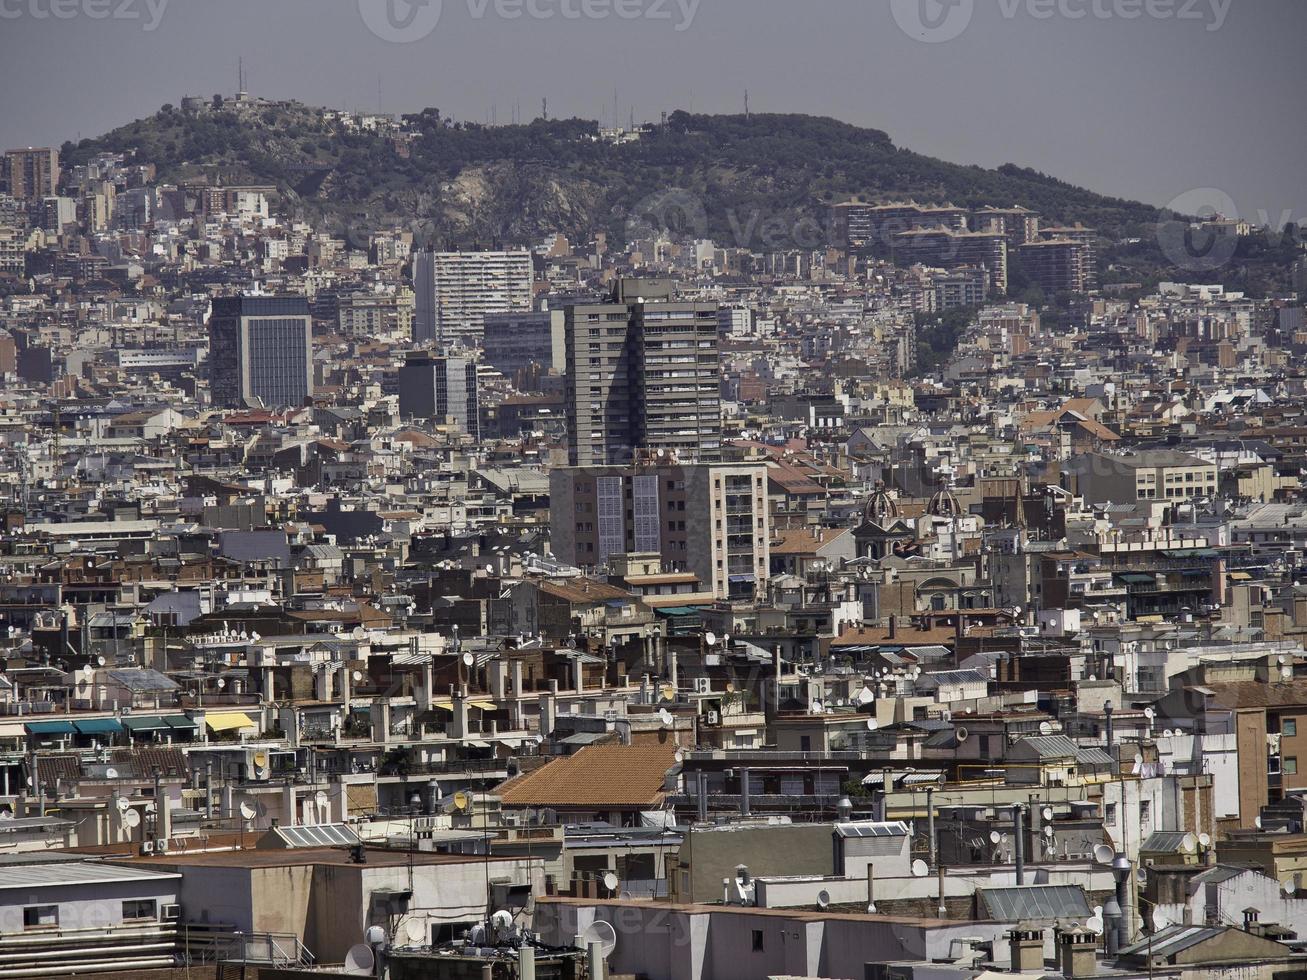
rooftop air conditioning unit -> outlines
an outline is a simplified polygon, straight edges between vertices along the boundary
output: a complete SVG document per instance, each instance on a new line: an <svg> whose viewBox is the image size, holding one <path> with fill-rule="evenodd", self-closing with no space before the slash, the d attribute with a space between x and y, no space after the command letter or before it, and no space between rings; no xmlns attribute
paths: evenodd
<svg viewBox="0 0 1307 980"><path fill-rule="evenodd" d="M694 689L695 693L706 694L712 692L711 679L704 677L699 677L694 679Z"/></svg>

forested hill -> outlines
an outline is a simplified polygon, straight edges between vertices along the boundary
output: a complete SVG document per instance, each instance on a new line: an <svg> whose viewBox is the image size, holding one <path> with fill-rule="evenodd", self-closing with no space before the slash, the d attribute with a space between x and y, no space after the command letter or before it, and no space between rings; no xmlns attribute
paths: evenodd
<svg viewBox="0 0 1307 980"><path fill-rule="evenodd" d="M362 131L336 113L292 103L237 104L187 113L168 105L152 116L63 149L65 167L103 151L121 152L156 166L163 181L205 175L225 181L277 185L288 212L326 221L329 228L353 235L396 223L412 228L426 241L463 246L506 241L527 242L556 229L578 238L602 229L619 236L635 220L666 221L731 245L760 249L820 244L818 229L827 226L829 204L858 194L871 201L913 198L924 203L1026 205L1056 223L1082 222L1115 236L1135 234L1157 219L1155 208L1101 196L1013 164L993 170L952 164L896 147L886 133L808 115L709 116L675 112L630 143L603 140L593 120L554 120L502 126L450 122L433 109L403 118L392 130Z"/></svg>

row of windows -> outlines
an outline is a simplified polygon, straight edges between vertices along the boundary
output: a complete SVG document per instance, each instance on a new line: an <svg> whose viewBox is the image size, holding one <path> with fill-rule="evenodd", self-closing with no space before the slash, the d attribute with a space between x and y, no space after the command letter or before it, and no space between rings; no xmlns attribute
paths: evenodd
<svg viewBox="0 0 1307 980"><path fill-rule="evenodd" d="M60 923L59 905L34 905L23 908L23 925L25 929L34 929L57 928ZM122 920L129 921L156 920L158 913L157 900L151 899L122 901Z"/></svg>

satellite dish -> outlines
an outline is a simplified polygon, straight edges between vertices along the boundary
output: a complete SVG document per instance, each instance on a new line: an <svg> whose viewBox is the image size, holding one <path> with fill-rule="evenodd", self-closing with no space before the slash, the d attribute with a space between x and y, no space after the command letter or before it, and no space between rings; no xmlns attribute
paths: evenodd
<svg viewBox="0 0 1307 980"><path fill-rule="evenodd" d="M475 660L474 655L470 652L465 652L462 656L462 663L467 667L473 667Z"/></svg>
<svg viewBox="0 0 1307 980"><path fill-rule="evenodd" d="M106 768L105 775L107 779L116 779L119 777L119 773L117 769L112 767Z"/></svg>
<svg viewBox="0 0 1307 980"><path fill-rule="evenodd" d="M1115 857L1115 853L1112 847L1107 844L1098 844L1093 851L1093 856L1096 863L1106 865L1110 865Z"/></svg>
<svg viewBox="0 0 1307 980"><path fill-rule="evenodd" d="M218 678L216 682L216 686L219 690L225 688L227 683L225 678Z"/></svg>
<svg viewBox="0 0 1307 980"><path fill-rule="evenodd" d="M664 708L659 710L658 716L661 724L665 727L671 726L673 723L673 717L667 709Z"/></svg>
<svg viewBox="0 0 1307 980"><path fill-rule="evenodd" d="M674 753L674 761L679 764L684 762L684 752L678 748Z"/></svg>
<svg viewBox="0 0 1307 980"><path fill-rule="evenodd" d="M117 809L122 813L127 812L131 807L130 801L125 797L119 797L116 802Z"/></svg>
<svg viewBox="0 0 1307 980"><path fill-rule="evenodd" d="M600 945L602 955L606 958L613 952L617 943L617 933L611 924L602 920L595 920L584 932L582 938L587 950L590 944L595 943Z"/></svg>
<svg viewBox="0 0 1307 980"><path fill-rule="evenodd" d="M246 820L252 820L256 815L256 810L249 802L242 802L240 805L239 810L241 817Z"/></svg>
<svg viewBox="0 0 1307 980"><path fill-rule="evenodd" d="M320 807L326 807L329 801L329 798L325 792L319 791L314 795L315 803Z"/></svg>
<svg viewBox="0 0 1307 980"><path fill-rule="evenodd" d="M513 917L511 913L505 910L497 910L491 917L491 925L498 933L505 933L512 929L513 923Z"/></svg>
<svg viewBox="0 0 1307 980"><path fill-rule="evenodd" d="M602 880L605 888L611 892L616 892L620 883L618 876L612 870L604 873Z"/></svg>
<svg viewBox="0 0 1307 980"><path fill-rule="evenodd" d="M1039 725L1040 734L1046 736L1053 734L1053 725L1048 721L1042 721Z"/></svg>
<svg viewBox="0 0 1307 980"><path fill-rule="evenodd" d="M372 946L384 945L386 941L387 937L385 929L379 926L371 926L366 931L364 937L365 942Z"/></svg>
<svg viewBox="0 0 1307 980"><path fill-rule="evenodd" d="M404 927L405 935L411 943L419 944L425 941L427 932L424 921L416 918L410 918L406 920Z"/></svg>
<svg viewBox="0 0 1307 980"><path fill-rule="evenodd" d="M363 673L358 670L354 670L351 675L354 682L359 682L363 680Z"/></svg>
<svg viewBox="0 0 1307 980"><path fill-rule="evenodd" d="M1212 839L1210 835L1204 832L1198 835L1198 839L1199 845L1205 849L1211 847Z"/></svg>
<svg viewBox="0 0 1307 980"><path fill-rule="evenodd" d="M991 831L989 835L989 839L991 843L996 845L1000 843L1001 839L1001 834L997 831Z"/></svg>
<svg viewBox="0 0 1307 980"><path fill-rule="evenodd" d="M1043 835L1051 839L1055 836L1055 830L1053 826L1049 825L1045 825L1043 829Z"/></svg>
<svg viewBox="0 0 1307 980"><path fill-rule="evenodd" d="M663 700L671 701L675 700L676 694L676 687L670 684L664 684L661 688L660 692L662 696Z"/></svg>
<svg viewBox="0 0 1307 980"><path fill-rule="evenodd" d="M267 767L269 758L267 751L260 751L255 753L253 759L256 766L260 768L264 768Z"/></svg>
<svg viewBox="0 0 1307 980"><path fill-rule="evenodd" d="M963 726L959 726L955 732L955 738L958 743L964 743L969 737L969 730Z"/></svg>
<svg viewBox="0 0 1307 980"><path fill-rule="evenodd" d="M1153 913L1152 920L1155 932L1160 932L1166 929L1171 924L1169 919L1161 909L1155 909Z"/></svg>
<svg viewBox="0 0 1307 980"><path fill-rule="evenodd" d="M1101 936L1104 931L1104 923L1102 918L1096 915L1087 920L1084 927L1089 931Z"/></svg>
<svg viewBox="0 0 1307 980"><path fill-rule="evenodd" d="M711 647L717 645L717 637L715 633L711 631L707 631L704 635L704 639L707 645Z"/></svg>
<svg viewBox="0 0 1307 980"><path fill-rule="evenodd" d="M911 866L912 876L919 878L926 877L929 873L929 866L923 859L915 859Z"/></svg>
<svg viewBox="0 0 1307 980"><path fill-rule="evenodd" d="M1042 809L1041 814L1042 818L1046 821L1050 821L1054 820L1054 810L1050 807L1047 806Z"/></svg>
<svg viewBox="0 0 1307 980"><path fill-rule="evenodd" d="M733 694L735 691L735 684L728 682L725 687L725 692L728 694Z"/></svg>
<svg viewBox="0 0 1307 980"><path fill-rule="evenodd" d="M1175 733L1173 730L1168 728L1163 731L1163 736L1167 738L1173 737Z"/></svg>
<svg viewBox="0 0 1307 980"><path fill-rule="evenodd" d="M1185 853L1191 854L1196 852L1198 844L1198 839L1191 833L1186 833L1182 839L1181 844L1181 850Z"/></svg>
<svg viewBox="0 0 1307 980"><path fill-rule="evenodd" d="M129 809L124 815L123 820L129 828L134 828L140 825L141 821L141 816L139 812L133 809Z"/></svg>
<svg viewBox="0 0 1307 980"><path fill-rule="evenodd" d="M829 906L831 899L829 892L826 890L821 890L816 897L817 904L820 908L824 909Z"/></svg>
<svg viewBox="0 0 1307 980"><path fill-rule="evenodd" d="M1155 711L1152 707L1148 707L1144 709L1144 714L1147 719L1151 721L1155 718Z"/></svg>
<svg viewBox="0 0 1307 980"><path fill-rule="evenodd" d="M1286 896L1292 896L1296 890L1296 881L1292 878L1283 884L1283 890Z"/></svg>
<svg viewBox="0 0 1307 980"><path fill-rule="evenodd" d="M344 972L349 975L362 976L367 976L372 974L375 964L375 955L370 947L365 944L356 944L350 948L346 955L344 966Z"/></svg>
<svg viewBox="0 0 1307 980"><path fill-rule="evenodd" d="M1263 827L1262 818L1259 816L1255 818L1254 822L1256 829L1262 829Z"/></svg>
<svg viewBox="0 0 1307 980"><path fill-rule="evenodd" d="M869 717L866 722L866 727L868 731L875 731L878 729L879 725L878 721L874 718Z"/></svg>
<svg viewBox="0 0 1307 980"><path fill-rule="evenodd" d="M105 666L107 661L105 657L101 655L96 658L97 665L101 667Z"/></svg>
<svg viewBox="0 0 1307 980"><path fill-rule="evenodd" d="M457 809L462 810L468 809L471 801L469 794L463 791L459 791L454 794L454 804Z"/></svg>

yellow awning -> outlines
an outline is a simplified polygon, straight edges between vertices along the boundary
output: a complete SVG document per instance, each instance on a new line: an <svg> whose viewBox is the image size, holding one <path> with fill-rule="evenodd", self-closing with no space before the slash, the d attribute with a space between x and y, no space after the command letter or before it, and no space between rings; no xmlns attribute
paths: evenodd
<svg viewBox="0 0 1307 980"><path fill-rule="evenodd" d="M498 710L498 706L492 702L484 700L468 700L466 705L485 711L493 711ZM452 701L447 698L441 698L439 699L433 699L431 703L431 708L446 711L452 711L453 707Z"/></svg>
<svg viewBox="0 0 1307 980"><path fill-rule="evenodd" d="M238 712L207 713L204 720L209 729L215 732L222 732L248 728L256 728L258 724L246 714Z"/></svg>
<svg viewBox="0 0 1307 980"><path fill-rule="evenodd" d="M1238 571L1230 574L1231 581L1248 581L1252 579L1252 576L1246 572Z"/></svg>

